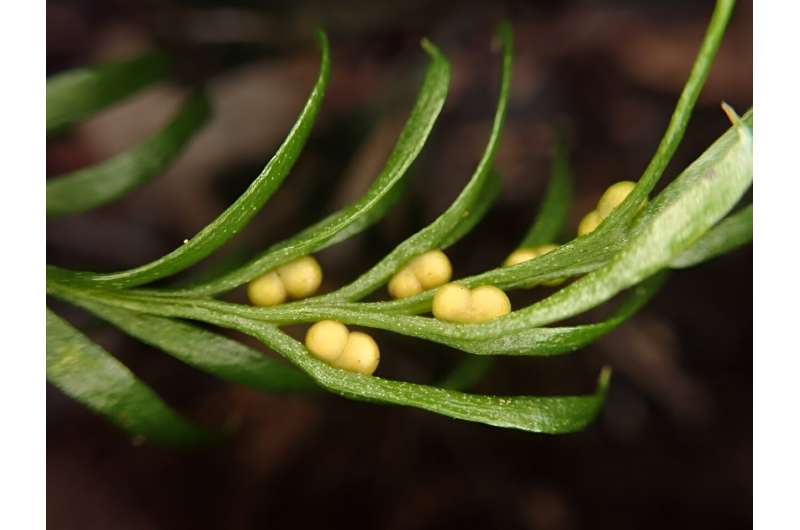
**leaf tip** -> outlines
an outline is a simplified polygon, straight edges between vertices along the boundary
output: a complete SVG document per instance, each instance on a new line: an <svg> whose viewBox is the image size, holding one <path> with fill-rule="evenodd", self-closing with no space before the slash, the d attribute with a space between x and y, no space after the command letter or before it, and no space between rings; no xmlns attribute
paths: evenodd
<svg viewBox="0 0 800 530"><path fill-rule="evenodd" d="M735 111L730 105L723 101L721 103L721 107L723 111L726 115L732 125L736 126L740 124L741 120L739 116Z"/></svg>
<svg viewBox="0 0 800 530"><path fill-rule="evenodd" d="M317 26L314 30L314 36L318 46L319 46L322 56L322 63L323 77L327 78L330 60L330 44L326 33L321 26Z"/></svg>
<svg viewBox="0 0 800 530"><path fill-rule="evenodd" d="M420 41L420 46L426 51L431 54L435 53L436 48L433 44L427 37L423 37Z"/></svg>
<svg viewBox="0 0 800 530"><path fill-rule="evenodd" d="M420 45L430 56L434 58L443 59L443 57L440 51L437 46L433 44L433 42L426 37L425 37L420 40Z"/></svg>
<svg viewBox="0 0 800 530"><path fill-rule="evenodd" d="M320 46L324 48L328 46L328 39L327 35L325 31L321 26L317 26L314 30L315 41L316 40Z"/></svg>
<svg viewBox="0 0 800 530"><path fill-rule="evenodd" d="M201 87L194 90L187 99L186 108L190 111L196 113L198 125L202 125L205 124L213 114L213 107L211 99L207 90L205 87Z"/></svg>
<svg viewBox="0 0 800 530"><path fill-rule="evenodd" d="M492 41L492 49L496 51L502 47L509 48L513 38L513 33L511 24L508 19L503 19L498 26Z"/></svg>
<svg viewBox="0 0 800 530"><path fill-rule="evenodd" d="M745 141L752 138L752 134L751 125L748 125L747 121L748 115L751 119L752 115L749 111L745 115L745 119L741 118L730 105L723 101L721 103L721 107L734 128L735 128L739 138Z"/></svg>
<svg viewBox="0 0 800 530"><path fill-rule="evenodd" d="M598 392L603 394L608 390L613 372L611 365L606 365L601 369L600 374L598 378Z"/></svg>

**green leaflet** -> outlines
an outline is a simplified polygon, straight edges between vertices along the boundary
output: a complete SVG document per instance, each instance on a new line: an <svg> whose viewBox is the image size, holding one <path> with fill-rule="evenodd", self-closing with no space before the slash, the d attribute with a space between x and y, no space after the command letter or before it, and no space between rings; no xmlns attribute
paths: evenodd
<svg viewBox="0 0 800 530"><path fill-rule="evenodd" d="M603 234L607 231L612 231L623 225L627 224L638 209L641 203L655 186L678 147L687 127L694 106L707 78L735 4L735 0L717 0L711 19L688 80L682 91L666 132L654 155L634 189L623 202L603 222L594 233Z"/></svg>
<svg viewBox="0 0 800 530"><path fill-rule="evenodd" d="M482 157L468 183L450 207L433 222L400 244L378 263L350 284L326 295L314 298L313 303L320 303L338 300L348 301L363 298L385 283L393 274L414 257L434 248L438 248L443 241L447 243L455 242L462 234L458 226L470 216L470 209L475 213L464 228L469 229L469 223L475 223L491 204L478 205L477 200L490 198L498 184L499 178L490 179L493 161L499 141L505 117L511 78L511 70L513 50L513 38L509 24L502 24L498 32L502 43L503 50L500 87L500 92L489 140Z"/></svg>
<svg viewBox="0 0 800 530"><path fill-rule="evenodd" d="M48 137L65 127L90 115L118 101L163 78L168 71L168 59L160 53L149 53L126 61L98 65L71 70L54 76L47 80L46 93L46 128Z"/></svg>
<svg viewBox="0 0 800 530"><path fill-rule="evenodd" d="M506 397L463 393L425 385L387 380L383 378L352 373L333 368L313 358L301 344L272 326L250 321L238 322L239 330L256 336L266 344L284 355L314 378L320 385L335 393L353 399L414 407L458 419L502 427L547 434L564 434L582 430L595 418L604 402L610 378L610 369L605 369L601 372L595 393L591 395L539 397L529 396L510 396Z"/></svg>
<svg viewBox="0 0 800 530"><path fill-rule="evenodd" d="M451 390L464 391L476 385L494 365L494 359L486 356L479 356L467 355L435 386Z"/></svg>
<svg viewBox="0 0 800 530"><path fill-rule="evenodd" d="M240 231L260 209L285 178L302 150L319 110L328 81L330 68L330 56L327 38L321 31L316 34L322 53L321 65L317 81L297 121L283 143L261 173L241 196L218 217L182 246L157 260L133 269L112 273L73 272L48 266L50 274L60 276L63 280L90 285L120 288L137 286L169 276L190 266L204 258Z"/></svg>
<svg viewBox="0 0 800 530"><path fill-rule="evenodd" d="M397 183L393 185L377 203L372 207L366 210L345 227L337 232L330 240L325 243L323 248L325 248L346 240L360 233L376 223L386 215L399 201L403 197L407 190L407 182L405 178L401 178Z"/></svg>
<svg viewBox="0 0 800 530"><path fill-rule="evenodd" d="M210 280L219 276L240 266L258 252L253 244L245 241L239 245L235 246L232 250L216 259L204 264L202 267L197 267L184 276L177 280L169 282L171 286L176 289ZM152 290L154 293L158 291Z"/></svg>
<svg viewBox="0 0 800 530"><path fill-rule="evenodd" d="M574 189L574 185L569 166L566 143L562 133L557 130L556 135L556 144L551 165L548 186L541 208L533 223L524 237L518 248L531 248L546 244L551 244L557 241L560 234L564 233ZM542 282L534 281L520 284L516 287L529 288L539 286Z"/></svg>
<svg viewBox="0 0 800 530"><path fill-rule="evenodd" d="M123 365L104 350L48 309L47 314L47 357L46 362L47 380L72 398L105 417L113 423L135 437L142 437L155 443L168 446L187 446L209 441L213 438L203 430L178 415L158 398L150 388L140 381Z"/></svg>
<svg viewBox="0 0 800 530"><path fill-rule="evenodd" d="M695 244L672 260L670 266L678 269L690 267L728 252L752 241L752 226L753 216L752 205L748 205L737 212L727 217L697 240Z"/></svg>
<svg viewBox="0 0 800 530"><path fill-rule="evenodd" d="M519 246L521 248L528 248L556 242L563 231L567 221L568 215L574 192L574 185L569 165L568 151L564 136L561 131L556 131L556 144L551 165L549 182L541 208L535 220L522 240Z"/></svg>
<svg viewBox="0 0 800 530"><path fill-rule="evenodd" d="M438 245L440 249L445 249L453 245L469 233L483 218L492 206L501 192L502 184L501 176L493 168L487 176L478 196L475 200L471 208L465 211L461 220L450 233L440 241Z"/></svg>
<svg viewBox="0 0 800 530"><path fill-rule="evenodd" d="M381 172L363 197L357 201L307 228L295 236L270 247L258 257L241 267L216 279L195 287L191 287L169 293L182 296L208 296L229 290L243 284L276 267L300 257L322 249L342 239L341 232L347 230L346 235L353 235L353 226L366 227L363 218L374 215L375 210L385 211L385 202L395 198L390 192L400 181L425 144L446 98L450 77L450 66L437 48L427 41L423 41L423 47L430 56L431 61L427 69L417 100L393 150Z"/></svg>
<svg viewBox="0 0 800 530"><path fill-rule="evenodd" d="M167 318L137 313L119 308L88 301L68 299L130 335L173 356L182 362L226 380L266 392L289 392L314 390L318 388L307 376L285 364L274 360L260 352L236 341L190 324Z"/></svg>
<svg viewBox="0 0 800 530"><path fill-rule="evenodd" d="M189 141L203 126L211 114L209 101L203 93L194 93L183 105L170 122L162 130L132 149L97 165L82 169L48 180L46 188L47 194L46 208L48 216L82 212L115 200L164 171L178 155Z"/></svg>

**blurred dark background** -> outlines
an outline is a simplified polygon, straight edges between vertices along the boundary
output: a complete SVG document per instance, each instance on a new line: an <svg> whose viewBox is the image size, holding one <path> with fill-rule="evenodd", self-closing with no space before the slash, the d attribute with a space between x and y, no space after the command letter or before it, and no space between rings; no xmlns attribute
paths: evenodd
<svg viewBox="0 0 800 530"><path fill-rule="evenodd" d="M570 231L610 182L638 178L656 148L700 42L714 2L443 2L425 1L261 2L88 0L47 2L47 74L90 63L126 57L157 46L175 57L175 78L98 115L47 146L48 177L103 159L137 143L164 122L191 85L206 84L214 100L216 117L167 174L121 200L92 212L47 223L48 262L105 272L144 263L169 251L212 219L250 183L288 131L316 75L318 53L310 36L315 24L327 28L333 49L332 83L306 150L282 188L246 231L225 247L218 260L239 259L291 234L359 196L379 170L411 106L426 59L417 43L427 35L445 52L454 67L449 97L428 145L410 171L408 194L384 221L352 240L320 253L327 291L350 280L445 208L468 178L485 144L496 98L499 63L491 49L492 31L504 16L512 20L516 41L511 105L496 166L503 176L504 191L483 223L449 252L459 277L495 267L514 248L535 215L544 190L553 143L551 124L560 124L568 133L577 190ZM181 453L137 444L49 386L47 398L47 516L52 529L444 528L569 529L749 528L752 523L752 256L748 247L691 270L676 272L647 308L606 338L575 354L549 359L500 359L474 391L504 394L563 394L591 392L600 365L611 363L616 371L605 412L586 432L567 436L541 436L466 423L408 408L368 405L324 394L313 396L265 395L211 378L132 340L82 312L54 302L52 306L117 356L177 409L210 426L236 425L234 438L218 449ZM752 4L740 1L686 136L664 180L672 178L728 127L718 105L723 99L744 113L752 100ZM376 331L382 350L381 376L433 384L454 366L464 354L420 341ZM517 306L548 294L538 290L511 298ZM602 308L577 320L597 319Z"/></svg>

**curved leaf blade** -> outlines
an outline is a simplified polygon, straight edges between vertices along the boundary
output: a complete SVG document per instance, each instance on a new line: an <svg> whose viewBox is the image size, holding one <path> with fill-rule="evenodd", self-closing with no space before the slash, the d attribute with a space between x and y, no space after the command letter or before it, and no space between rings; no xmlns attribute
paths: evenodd
<svg viewBox="0 0 800 530"><path fill-rule="evenodd" d="M316 380L322 386L335 393L351 399L414 407L457 419L481 423L493 426L546 434L562 434L575 432L585 429L596 417L604 403L611 373L607 368L601 372L595 394L575 396L498 396L470 394L420 384L393 381L374 376L366 376L333 368L312 357L301 344L272 326L247 321L237 323L241 331L251 334L286 357Z"/></svg>
<svg viewBox="0 0 800 530"><path fill-rule="evenodd" d="M180 416L164 403L150 388L140 381L123 365L104 350L48 309L47 314L47 380L72 398L105 417L114 424L135 437L142 437L155 443L168 446L187 446L210 441L212 436Z"/></svg>
<svg viewBox="0 0 800 530"><path fill-rule="evenodd" d="M94 302L68 299L73 302L120 329L127 334L145 343L161 350L189 365L225 380L265 392L292 392L318 390L317 386L306 376L295 369L237 341L187 323L167 318L143 314Z"/></svg>
<svg viewBox="0 0 800 530"><path fill-rule="evenodd" d="M183 105L173 118L162 130L132 149L99 164L56 177L48 181L46 187L46 208L48 216L53 216L83 212L113 201L160 174L175 160L182 150L207 121L211 113L210 103L203 93L194 93Z"/></svg>
<svg viewBox="0 0 800 530"><path fill-rule="evenodd" d="M688 249L671 261L670 266L678 269L690 267L714 258L751 242L753 235L752 229L753 215L752 203L724 219L700 238Z"/></svg>
<svg viewBox="0 0 800 530"><path fill-rule="evenodd" d="M163 54L153 52L125 61L102 64L84 68L79 68L58 74L48 79L46 87L46 127L48 136L116 102L165 77L169 68L169 62Z"/></svg>
<svg viewBox="0 0 800 530"><path fill-rule="evenodd" d="M682 91L666 131L653 157L631 193L626 198L601 224L595 232L598 236L627 224L642 202L656 185L678 147L685 133L692 111L711 69L735 4L735 0L717 0L702 43L694 62L688 79Z"/></svg>
<svg viewBox="0 0 800 530"><path fill-rule="evenodd" d="M392 186L378 202L372 207L365 210L362 215L358 216L349 224L339 231L325 243L323 249L346 240L362 232L382 219L399 201L407 191L407 182L405 178L401 178L396 184Z"/></svg>
<svg viewBox="0 0 800 530"><path fill-rule="evenodd" d="M502 185L502 178L496 170L492 169L487 176L485 181L482 186L479 194L472 204L464 212L461 220L450 233L449 233L436 245L443 250L455 244L472 231L485 216L494 204L501 191Z"/></svg>
<svg viewBox="0 0 800 530"><path fill-rule="evenodd" d="M327 85L330 69L330 53L327 38L321 31L316 34L322 55L319 75L309 97L296 122L283 143L261 173L238 199L213 221L184 244L168 254L147 264L129 270L111 273L76 272L50 267L50 273L59 276L66 281L105 287L124 288L137 286L172 275L200 261L239 232L262 207L288 174L303 149L321 105Z"/></svg>
<svg viewBox="0 0 800 530"><path fill-rule="evenodd" d="M470 355L461 360L436 386L450 390L464 391L478 384L494 365L494 360L490 357L474 356Z"/></svg>
<svg viewBox="0 0 800 530"><path fill-rule="evenodd" d="M569 163L569 157L567 145L562 131L556 131L556 143L550 170L550 176L548 186L539 212L535 220L521 241L519 247L533 247L556 242L563 231L566 224L574 192L574 184Z"/></svg>

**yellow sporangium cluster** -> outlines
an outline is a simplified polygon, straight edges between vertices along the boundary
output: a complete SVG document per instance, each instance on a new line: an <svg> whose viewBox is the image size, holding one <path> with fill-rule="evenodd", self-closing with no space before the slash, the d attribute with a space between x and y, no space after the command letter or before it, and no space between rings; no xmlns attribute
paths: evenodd
<svg viewBox="0 0 800 530"><path fill-rule="evenodd" d="M548 253L558 248L558 245L552 244L545 244L535 247L526 247L520 248L511 253L504 262L504 266L513 266Z"/></svg>
<svg viewBox="0 0 800 530"><path fill-rule="evenodd" d="M320 265L313 256L304 256L267 273L249 283L247 289L247 295L253 305L265 307L283 303L289 298L302 299L316 292L322 281L322 271Z"/></svg>
<svg viewBox="0 0 800 530"><path fill-rule="evenodd" d="M439 288L434 296L432 303L432 313L438 319L458 323L477 323L492 320L509 313L511 309L511 304L506 294L498 288L490 285L481 286L471 290L463 285L450 283Z"/></svg>
<svg viewBox="0 0 800 530"><path fill-rule="evenodd" d="M348 328L340 322L332 320L323 320L310 327L305 337L305 344L308 350L317 358L334 367L361 374L370 375L376 370L380 359L380 354L378 345L369 335L361 332L350 332Z"/></svg>
<svg viewBox="0 0 800 530"><path fill-rule="evenodd" d="M595 209L587 214L581 221L578 227L578 235L582 236L592 232L600 225L603 220L611 214L613 210L619 206L635 188L636 183L631 181L620 181L609 187L603 194L599 200ZM641 204L644 206L646 200Z"/></svg>
<svg viewBox="0 0 800 530"><path fill-rule="evenodd" d="M595 209L584 216L580 222L578 228L578 235L581 236L588 234L594 231L601 223L603 219L599 215Z"/></svg>
<svg viewBox="0 0 800 530"><path fill-rule="evenodd" d="M530 260L548 253L558 248L558 245L552 244L545 244L534 247L526 247L520 248L511 253L506 259L503 266L512 266ZM542 285L553 286L557 286L564 282L561 278L542 282Z"/></svg>
<svg viewBox="0 0 800 530"><path fill-rule="evenodd" d="M426 252L414 258L392 277L388 285L388 291L393 298L398 299L409 297L424 291L447 283L452 275L452 267L448 257L439 249Z"/></svg>

